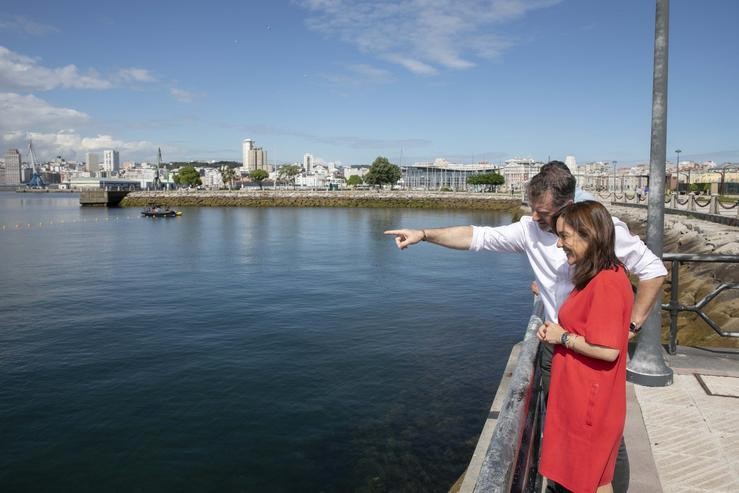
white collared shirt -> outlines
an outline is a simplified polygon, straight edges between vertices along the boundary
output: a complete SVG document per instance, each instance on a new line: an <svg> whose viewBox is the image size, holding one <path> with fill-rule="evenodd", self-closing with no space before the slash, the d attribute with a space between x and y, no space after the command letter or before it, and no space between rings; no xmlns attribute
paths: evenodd
<svg viewBox="0 0 739 493"><path fill-rule="evenodd" d="M496 227L473 226L473 235L470 251L488 250L497 252L526 253L538 284L545 312L545 319L557 322L558 310L573 288L569 268L564 251L556 246L557 238L555 234L543 231L530 216L524 216L517 222L506 226ZM631 235L626 224L616 218L612 218L615 226L615 251L617 256L630 272L643 280L664 276L668 273L661 260L648 249L638 236Z"/></svg>

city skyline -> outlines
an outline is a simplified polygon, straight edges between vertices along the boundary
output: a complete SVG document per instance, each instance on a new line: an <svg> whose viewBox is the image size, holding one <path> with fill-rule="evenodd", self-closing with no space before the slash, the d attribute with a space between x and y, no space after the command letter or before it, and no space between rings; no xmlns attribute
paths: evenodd
<svg viewBox="0 0 739 493"><path fill-rule="evenodd" d="M654 3L629 0L617 4L571 0L424 2L410 1L376 2L300 0L250 5L216 1L207 11L186 5L171 7L134 1L124 6L77 1L72 7L50 2L11 2L0 8L0 134L5 148L25 149L28 131L42 161L58 155L82 161L87 154L118 148L122 160L152 161L159 146L169 160L241 160L243 139L253 139L269 152L269 164L300 161L308 153L317 161L367 165L380 155L403 165L442 157L456 162L501 161L511 158L561 159L574 154L578 161L618 161L619 167L649 161ZM739 48L732 24L739 14L737 2L718 0L707 5L673 1L671 5L667 160L674 160L673 149L682 149L680 160L739 161L739 126L734 117L739 109L739 68L733 61Z"/></svg>

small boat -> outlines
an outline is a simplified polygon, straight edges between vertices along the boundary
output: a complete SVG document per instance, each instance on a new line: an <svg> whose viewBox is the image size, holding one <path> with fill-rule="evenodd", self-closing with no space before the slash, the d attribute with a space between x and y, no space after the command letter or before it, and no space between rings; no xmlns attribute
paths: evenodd
<svg viewBox="0 0 739 493"><path fill-rule="evenodd" d="M156 206L148 206L145 210L141 211L141 215L145 217L165 218L170 217L175 217L183 215L181 211L173 210L168 207Z"/></svg>

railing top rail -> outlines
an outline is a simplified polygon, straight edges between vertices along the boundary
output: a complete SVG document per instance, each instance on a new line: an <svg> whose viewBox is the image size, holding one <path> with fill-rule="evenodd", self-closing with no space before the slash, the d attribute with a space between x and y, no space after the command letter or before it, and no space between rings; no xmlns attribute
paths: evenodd
<svg viewBox="0 0 739 493"><path fill-rule="evenodd" d="M489 492L508 492L511 483L517 454L521 444L521 439L526 418L526 411L528 407L527 393L531 388L534 372L534 365L539 342L535 332L542 323L543 307L541 300L537 297L534 303L534 308L527 327L518 361L512 375L508 394L503 404L492 439L484 460L474 489L474 493Z"/></svg>
<svg viewBox="0 0 739 493"><path fill-rule="evenodd" d="M666 261L680 261L703 262L737 263L739 263L739 255L702 254L682 253L663 253L662 259Z"/></svg>

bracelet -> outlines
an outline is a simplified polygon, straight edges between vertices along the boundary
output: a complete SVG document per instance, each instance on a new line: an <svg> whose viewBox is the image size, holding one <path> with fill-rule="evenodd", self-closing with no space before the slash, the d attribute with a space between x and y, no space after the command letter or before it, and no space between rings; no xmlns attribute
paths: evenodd
<svg viewBox="0 0 739 493"><path fill-rule="evenodd" d="M425 228L423 231L422 229L423 235L423 237L422 237L421 241L427 241L427 236Z"/></svg>
<svg viewBox="0 0 739 493"><path fill-rule="evenodd" d="M573 334L571 334L571 336L568 341L568 348L573 350L574 352L574 348L575 342L578 336Z"/></svg>

